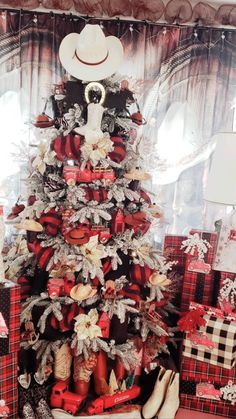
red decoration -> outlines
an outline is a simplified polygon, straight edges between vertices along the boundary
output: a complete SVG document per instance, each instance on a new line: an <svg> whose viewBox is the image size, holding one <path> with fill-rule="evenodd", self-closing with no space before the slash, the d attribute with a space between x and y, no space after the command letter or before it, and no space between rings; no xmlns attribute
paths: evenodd
<svg viewBox="0 0 236 419"><path fill-rule="evenodd" d="M206 322L206 320L202 317L205 313L204 309L199 308L199 309L192 310L183 316L177 323L181 331L193 333L196 332L197 328L201 326L205 326Z"/></svg>
<svg viewBox="0 0 236 419"><path fill-rule="evenodd" d="M11 212L7 217L7 219L10 220L15 219L25 208L26 207L22 204L17 204L13 207L12 208Z"/></svg>
<svg viewBox="0 0 236 419"><path fill-rule="evenodd" d="M117 163L120 163L125 158L126 154L126 149L124 141L121 137L111 137L112 142L113 140L114 147L113 151L109 153L109 158Z"/></svg>
<svg viewBox="0 0 236 419"><path fill-rule="evenodd" d="M59 230L62 223L62 218L55 209L51 209L51 210L47 212L42 214L39 220L39 223L44 226L45 230L48 234L52 236L56 236L57 235Z"/></svg>
<svg viewBox="0 0 236 419"><path fill-rule="evenodd" d="M85 196L88 201L89 201L93 200L98 202L99 203L100 203L107 200L108 193L107 193L106 189L102 188L96 189L87 188L83 188L85 192Z"/></svg>
<svg viewBox="0 0 236 419"><path fill-rule="evenodd" d="M64 280L60 278L50 278L48 281L47 285L47 289L49 297L52 299L56 299L60 296L64 295Z"/></svg>
<svg viewBox="0 0 236 419"><path fill-rule="evenodd" d="M78 166L64 166L63 171L63 175L65 180L68 185L72 185L71 186L76 184L78 180L78 175L79 177L80 170Z"/></svg>
<svg viewBox="0 0 236 419"><path fill-rule="evenodd" d="M46 269L47 266L50 260L54 253L54 249L51 247L44 248L40 245L39 241L38 241L34 243L34 248L38 265L41 269Z"/></svg>
<svg viewBox="0 0 236 419"><path fill-rule="evenodd" d="M78 161L80 157L80 148L81 138L77 135L69 134L65 137L59 135L54 141L53 145L53 149L55 152L57 156L58 160L63 161L70 159L71 160Z"/></svg>
<svg viewBox="0 0 236 419"><path fill-rule="evenodd" d="M141 285L143 285L147 283L149 278L154 271L155 270L150 269L147 265L141 266L137 264L132 264L134 265L131 265L130 273L130 277L132 281L132 282L137 283Z"/></svg>
<svg viewBox="0 0 236 419"><path fill-rule="evenodd" d="M41 128L45 128L50 127L54 125L54 120L50 119L45 113L41 113L37 118L35 123L34 124L35 127Z"/></svg>
<svg viewBox="0 0 236 419"><path fill-rule="evenodd" d="M81 170L78 166L65 166L63 170L63 174L65 179L68 184L72 184L73 185L79 182L80 183L90 183L94 181L95 180L104 180L106 186L108 186L112 183L113 183L116 177L115 178L115 173L113 169L107 169L100 167L96 167L93 172L91 169L91 165L88 163L85 169Z"/></svg>
<svg viewBox="0 0 236 419"><path fill-rule="evenodd" d="M139 126L144 125L146 124L146 120L144 119L142 114L140 112L136 112L132 114L131 117L132 122L133 122Z"/></svg>
<svg viewBox="0 0 236 419"><path fill-rule="evenodd" d="M125 229L125 218L123 213L121 209L119 209L113 213L112 222L112 230L113 234L124 233Z"/></svg>
<svg viewBox="0 0 236 419"><path fill-rule="evenodd" d="M98 321L97 326L99 326L102 332L102 337L105 338L109 338L110 322L109 315L108 317L107 313L103 312Z"/></svg>
<svg viewBox="0 0 236 419"><path fill-rule="evenodd" d="M93 372L94 384L96 394L100 396L101 395L105 394L109 391L109 387L107 383L108 370L107 363L107 355L104 351L100 351L97 356L97 363Z"/></svg>
<svg viewBox="0 0 236 419"><path fill-rule="evenodd" d="M95 225L91 227L90 236L93 236L98 235L98 240L102 243L104 244L108 242L111 237L111 235L110 228L107 228L102 225Z"/></svg>
<svg viewBox="0 0 236 419"><path fill-rule="evenodd" d="M129 228L133 229L135 234L139 233L144 234L147 232L150 227L151 223L151 222L146 219L146 213L142 211L140 211L133 214L130 214L125 217L125 222L129 227Z"/></svg>
<svg viewBox="0 0 236 419"><path fill-rule="evenodd" d="M119 392L112 395L105 395L93 401L90 405L87 410L88 415L94 415L102 413L104 410L126 401L131 400L136 398L140 395L141 391L141 388L135 385L133 387L129 389L122 392Z"/></svg>
<svg viewBox="0 0 236 419"><path fill-rule="evenodd" d="M88 223L84 223L82 224L78 224L76 228L74 228L67 233L65 234L65 238L66 242L72 245L80 245L88 243L88 242L90 238L90 228Z"/></svg>
<svg viewBox="0 0 236 419"><path fill-rule="evenodd" d="M75 394L69 391L68 390L68 386L65 382L61 381L60 381L53 387L50 400L50 404L52 408L60 408L64 410L73 414L73 415L76 413L84 399L81 395Z"/></svg>

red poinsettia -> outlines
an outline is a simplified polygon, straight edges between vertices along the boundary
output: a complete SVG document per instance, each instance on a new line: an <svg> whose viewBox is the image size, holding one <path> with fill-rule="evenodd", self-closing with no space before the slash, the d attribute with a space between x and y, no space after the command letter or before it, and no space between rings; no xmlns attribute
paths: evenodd
<svg viewBox="0 0 236 419"><path fill-rule="evenodd" d="M206 322L206 320L202 317L205 313L204 309L203 309L197 308L199 309L192 310L189 312L184 314L182 318L177 323L181 331L193 333L196 332L197 328L201 326L205 326Z"/></svg>

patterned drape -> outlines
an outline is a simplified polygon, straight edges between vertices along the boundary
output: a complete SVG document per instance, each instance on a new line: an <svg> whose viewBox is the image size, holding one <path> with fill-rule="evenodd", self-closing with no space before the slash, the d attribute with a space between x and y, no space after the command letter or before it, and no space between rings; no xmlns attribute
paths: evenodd
<svg viewBox="0 0 236 419"><path fill-rule="evenodd" d="M209 158L214 147L211 141L212 134L221 131L232 131L233 126L236 78L236 33L232 30L171 27L146 23L115 21L103 21L104 32L108 35L115 35L121 39L125 52L124 61L119 71L122 77L129 80L130 87L135 92L147 123L142 127L140 149L145 165L152 175L152 183L145 186L154 193L154 200L163 205L165 214L163 226L155 230L156 237L161 237L165 231L179 233L188 231L192 227L201 227L205 221L203 193L209 164ZM46 99L51 93L51 85L60 81L65 74L58 58L58 50L62 37L71 32L80 32L87 20L80 18L42 14L35 16L31 13L15 11L0 14L0 92L3 97L11 91L18 93L24 122L28 122L35 115L42 111ZM5 178L0 194L9 189ZM99 23L94 19L90 19L89 23Z"/></svg>
<svg viewBox="0 0 236 419"><path fill-rule="evenodd" d="M165 21L168 23L184 23L189 22L207 25L218 24L236 26L236 19L235 15L236 7L234 4L224 4L224 0L215 2L214 6L202 1L195 4L190 0L136 0L43 0L4 0L0 2L0 6L4 7L32 9L43 8L53 10L76 12L86 16L107 17L124 16L133 19L155 22L159 20Z"/></svg>

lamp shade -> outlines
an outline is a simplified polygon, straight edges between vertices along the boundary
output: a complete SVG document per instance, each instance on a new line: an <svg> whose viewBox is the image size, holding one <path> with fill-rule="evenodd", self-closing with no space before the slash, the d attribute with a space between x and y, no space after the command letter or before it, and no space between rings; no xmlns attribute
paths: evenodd
<svg viewBox="0 0 236 419"><path fill-rule="evenodd" d="M212 159L205 195L205 199L212 202L235 206L236 204L236 132L230 133L219 133L214 136L214 140L216 141L216 147Z"/></svg>

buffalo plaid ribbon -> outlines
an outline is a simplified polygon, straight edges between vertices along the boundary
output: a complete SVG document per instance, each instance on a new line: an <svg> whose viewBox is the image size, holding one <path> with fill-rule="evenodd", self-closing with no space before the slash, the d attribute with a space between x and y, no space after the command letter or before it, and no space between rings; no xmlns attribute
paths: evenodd
<svg viewBox="0 0 236 419"><path fill-rule="evenodd" d="M232 405L227 402L201 398L193 395L186 394L180 393L180 406L187 409L194 410L202 412L209 413L222 416L225 418L231 418L236 419L236 405ZM200 419L200 415L199 418Z"/></svg>
<svg viewBox="0 0 236 419"><path fill-rule="evenodd" d="M20 286L8 281L4 284L0 285L0 311L2 314L9 332L8 338L0 338L0 357L9 353L13 353L19 351L20 335L20 312L21 308L20 299L21 299L20 292Z"/></svg>
<svg viewBox="0 0 236 419"><path fill-rule="evenodd" d="M188 271L187 268L189 264L196 256L189 255L188 253L186 261L186 267L184 275L183 284L183 289L181 303L181 311L183 312L188 310L189 305L190 301L193 301L207 305L211 305L212 303L214 282L214 272L212 271L208 274L201 273ZM208 241L211 246L205 254L204 258L204 262L212 265L215 251L216 241L216 233L207 232L203 232L198 230L191 230L190 234L198 233L201 238Z"/></svg>
<svg viewBox="0 0 236 419"><path fill-rule="evenodd" d="M236 359L236 323L229 320L213 316L205 315L206 325L199 328L199 332L204 335L204 340L207 338L213 342L215 347L211 348L198 344L194 346L188 336L185 336L183 344L183 356L189 357L204 361L212 364L217 365L230 369L234 366Z"/></svg>
<svg viewBox="0 0 236 419"><path fill-rule="evenodd" d="M18 362L16 352L8 355L0 357L0 399L3 399L6 403L10 410L9 419L16 419L18 416L17 412L18 410L18 393L17 370L17 362Z"/></svg>

